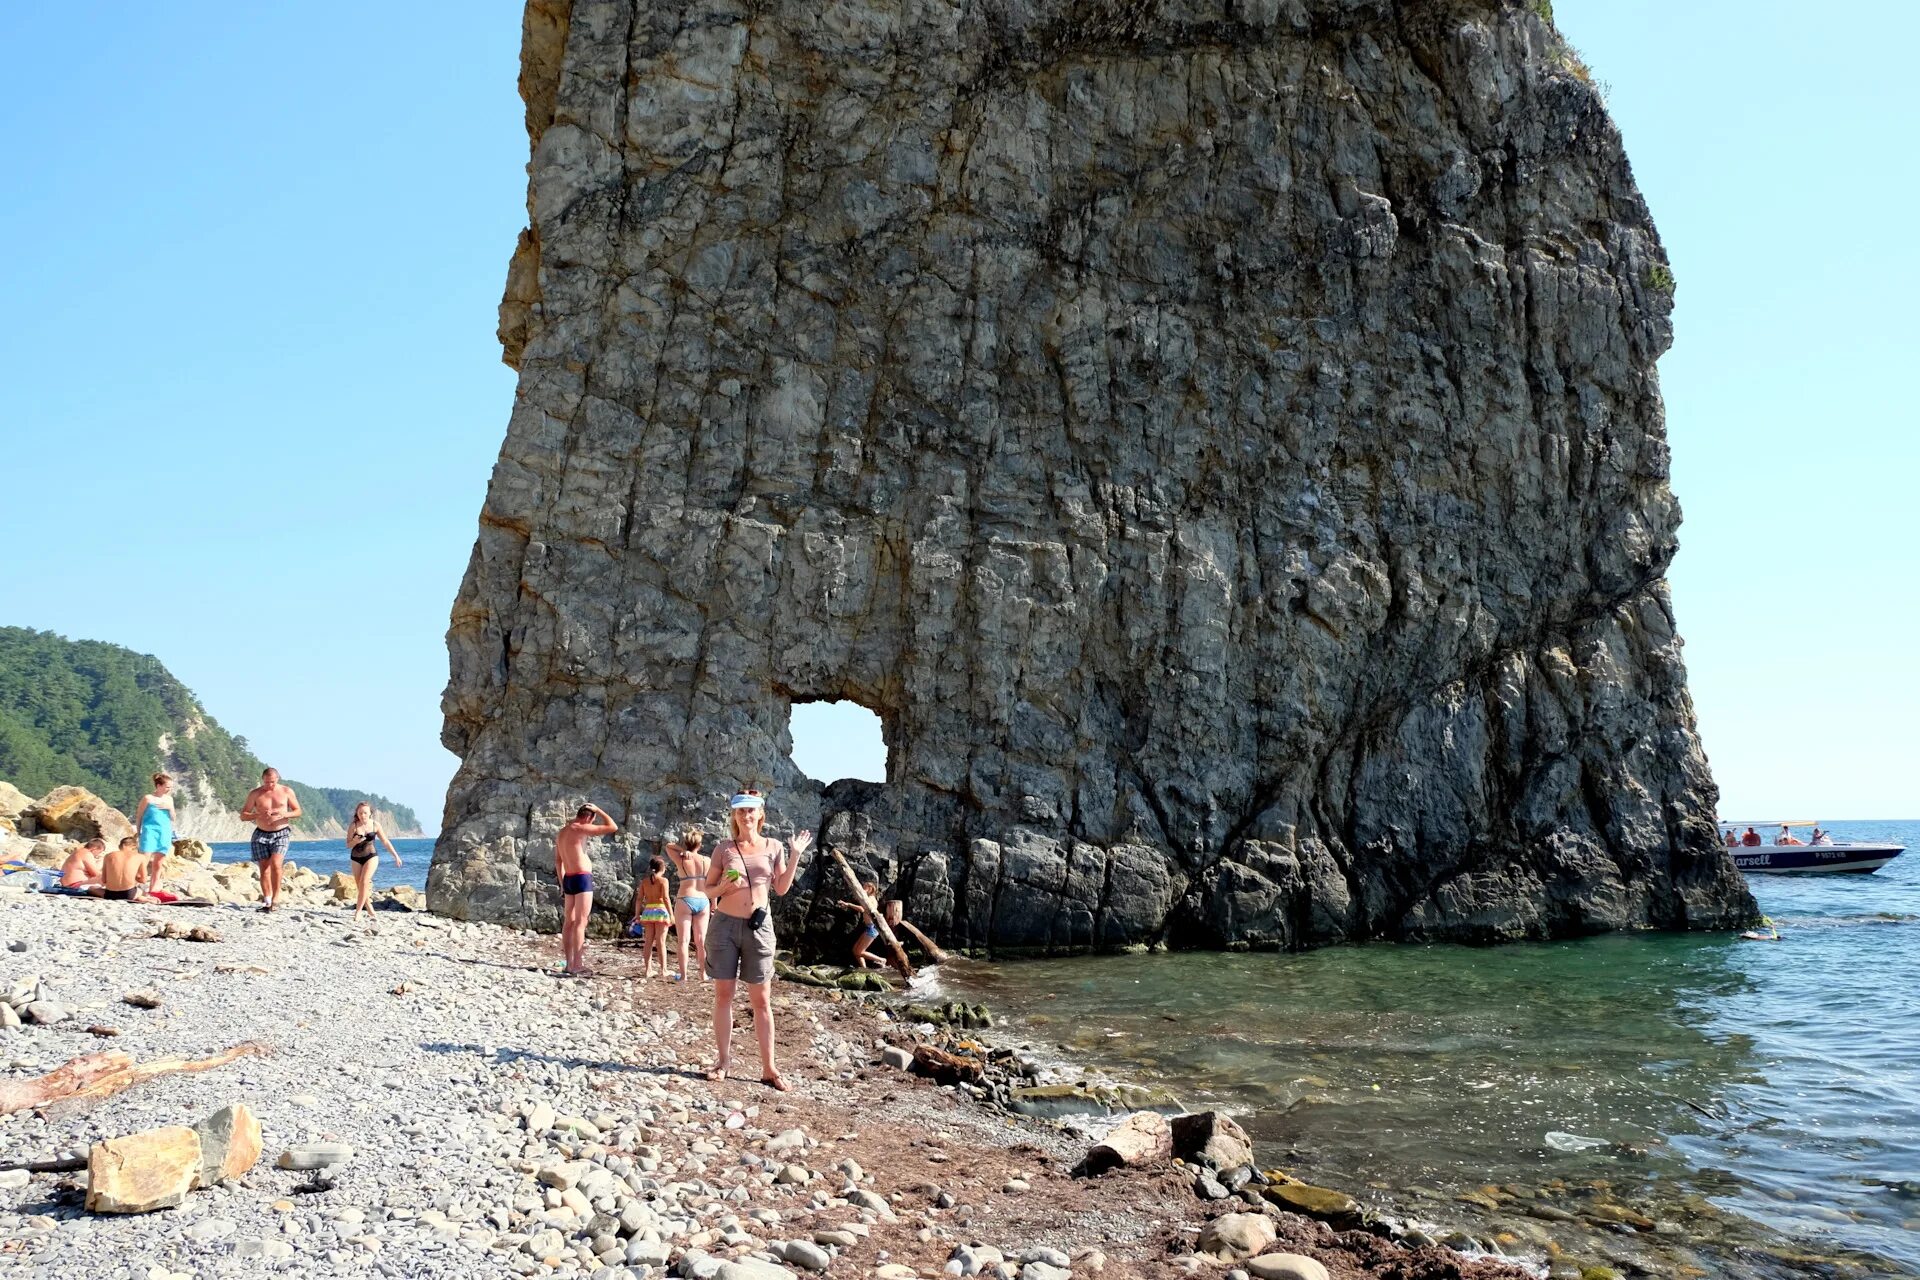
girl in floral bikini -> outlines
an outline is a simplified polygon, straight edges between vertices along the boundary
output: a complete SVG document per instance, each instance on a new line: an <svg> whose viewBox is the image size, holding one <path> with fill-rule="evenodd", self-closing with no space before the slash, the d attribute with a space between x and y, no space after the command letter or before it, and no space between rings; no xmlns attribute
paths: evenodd
<svg viewBox="0 0 1920 1280"><path fill-rule="evenodd" d="M671 891L665 872L665 863L661 857L652 857L649 863L649 874L636 889L636 914L633 923L642 927L645 963L643 978L652 978L653 961L657 949L662 977L668 976L666 933L673 920L673 913L670 907Z"/></svg>

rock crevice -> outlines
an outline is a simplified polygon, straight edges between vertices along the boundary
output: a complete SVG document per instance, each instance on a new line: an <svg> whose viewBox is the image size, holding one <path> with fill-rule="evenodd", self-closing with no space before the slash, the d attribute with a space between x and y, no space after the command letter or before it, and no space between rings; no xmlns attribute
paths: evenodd
<svg viewBox="0 0 1920 1280"><path fill-rule="evenodd" d="M1053 948L1170 943L1298 946L1361 937L1498 939L1741 922L1753 909L1711 826L1715 791L1697 740L1664 579L1677 529L1654 363L1671 340L1665 257L1605 108L1550 27L1522 4L1304 0L945 4L532 0L521 79L532 146L528 215L501 308L501 340L520 387L451 624L445 741L461 757L429 886L436 910L552 926L551 831L583 796L627 819L604 899L615 910L653 836L748 782L877 874L929 931L965 945ZM791 703L848 697L881 714L890 755L886 786L821 788L789 760ZM782 909L789 931L829 927L835 888L811 874Z"/></svg>

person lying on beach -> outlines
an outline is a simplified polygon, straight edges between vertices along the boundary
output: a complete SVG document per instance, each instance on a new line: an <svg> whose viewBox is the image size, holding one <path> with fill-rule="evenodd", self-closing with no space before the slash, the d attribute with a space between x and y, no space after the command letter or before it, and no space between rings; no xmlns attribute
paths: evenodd
<svg viewBox="0 0 1920 1280"><path fill-rule="evenodd" d="M171 797L172 777L164 772L151 774L152 791L142 798L133 818L137 833L140 852L149 858L147 886L149 892L157 890L164 861L171 854L174 835L174 803Z"/></svg>
<svg viewBox="0 0 1920 1280"><path fill-rule="evenodd" d="M400 855L375 819L369 802L363 801L356 806L352 820L345 833L352 867L352 876L356 891L356 903L351 921L358 923L364 912L368 930L375 932L371 904L373 872L378 856L378 845L384 843L397 868L404 865Z"/></svg>
<svg viewBox="0 0 1920 1280"><path fill-rule="evenodd" d="M674 906L674 927L677 943L680 981L686 980L690 944L699 971L704 973L706 961L707 912L709 905L706 882L710 860L701 852L704 834L699 827L688 826L678 841L665 843L665 852L681 878Z"/></svg>
<svg viewBox="0 0 1920 1280"><path fill-rule="evenodd" d="M582 803L574 819L561 828L555 842L555 873L563 892L563 976L592 976L584 962L585 935L592 904L593 889L592 862L585 845L589 839L617 832L617 826L605 812L591 803Z"/></svg>
<svg viewBox="0 0 1920 1280"><path fill-rule="evenodd" d="M61 868L59 890L66 893L101 896L102 861L105 853L106 841L96 837L79 846L68 855Z"/></svg>
<svg viewBox="0 0 1920 1280"><path fill-rule="evenodd" d="M656 856L649 860L649 874L635 887L635 912L629 928L631 934L637 925L643 939L644 970L642 979L651 977L656 948L659 955L662 978L668 976L666 933L673 920L671 887L665 873L665 859Z"/></svg>
<svg viewBox="0 0 1920 1280"><path fill-rule="evenodd" d="M130 835L121 839L117 848L106 856L102 869L103 897L108 900L137 901L142 897L142 874L145 869L144 859L135 836Z"/></svg>

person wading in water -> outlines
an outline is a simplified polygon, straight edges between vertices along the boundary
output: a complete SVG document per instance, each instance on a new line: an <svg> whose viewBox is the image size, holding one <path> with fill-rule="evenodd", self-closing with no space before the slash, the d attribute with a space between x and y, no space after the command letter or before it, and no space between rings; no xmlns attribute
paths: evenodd
<svg viewBox="0 0 1920 1280"><path fill-rule="evenodd" d="M707 876L711 918L706 939L706 974L714 983L714 1030L717 1060L706 1076L715 1082L727 1078L730 1062L733 998L738 984L746 984L759 1049L762 1082L781 1092L790 1088L777 1069L769 988L776 945L770 907L771 896L787 894L793 883L800 859L812 841L812 832L798 832L789 844L762 836L766 802L759 792L750 789L734 796L730 803L731 838L717 843Z"/></svg>

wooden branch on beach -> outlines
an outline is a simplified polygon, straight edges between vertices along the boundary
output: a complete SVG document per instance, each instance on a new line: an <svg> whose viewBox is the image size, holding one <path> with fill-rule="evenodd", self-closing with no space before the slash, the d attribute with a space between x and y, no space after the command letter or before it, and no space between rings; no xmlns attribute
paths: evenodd
<svg viewBox="0 0 1920 1280"><path fill-rule="evenodd" d="M72 1172L85 1169L88 1164L87 1158L83 1156L44 1160L0 1164L0 1172L20 1172L37 1173Z"/></svg>
<svg viewBox="0 0 1920 1280"><path fill-rule="evenodd" d="M948 956L930 938L909 921L903 918L898 924L920 942L931 960L937 964L946 963Z"/></svg>
<svg viewBox="0 0 1920 1280"><path fill-rule="evenodd" d="M230 1063L243 1056L266 1054L266 1046L249 1040L204 1059L164 1058L136 1065L129 1054L118 1052L92 1054L74 1058L40 1077L17 1081L0 1081L0 1116L63 1102L104 1098L161 1075L202 1072Z"/></svg>
<svg viewBox="0 0 1920 1280"><path fill-rule="evenodd" d="M913 976L913 970L905 951L885 919L876 902L868 895L842 854L836 848L828 851L843 875L856 900L863 905L869 914L869 919L877 928L881 936L891 949L902 974L909 979Z"/></svg>

